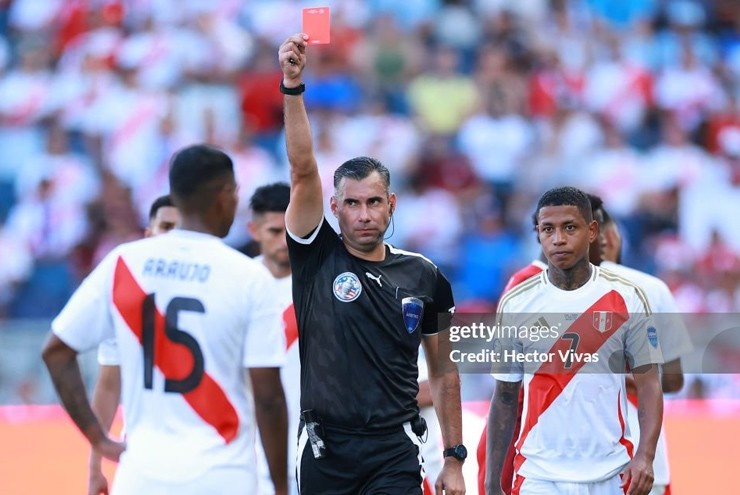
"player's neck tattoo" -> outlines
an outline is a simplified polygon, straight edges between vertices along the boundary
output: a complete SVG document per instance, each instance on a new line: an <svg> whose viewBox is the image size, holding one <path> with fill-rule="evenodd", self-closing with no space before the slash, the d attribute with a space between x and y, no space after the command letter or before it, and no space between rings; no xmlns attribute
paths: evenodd
<svg viewBox="0 0 740 495"><path fill-rule="evenodd" d="M571 268L566 270L562 270L551 265L548 270L548 277L551 283L562 290L574 290L584 285L589 279L591 275L591 266L587 259L582 262L580 262Z"/></svg>

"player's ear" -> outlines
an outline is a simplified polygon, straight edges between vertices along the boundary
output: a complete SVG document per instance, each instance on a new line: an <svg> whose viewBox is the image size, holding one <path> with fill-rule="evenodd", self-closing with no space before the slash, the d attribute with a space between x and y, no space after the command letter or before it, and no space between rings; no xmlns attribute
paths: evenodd
<svg viewBox="0 0 740 495"><path fill-rule="evenodd" d="M394 192L389 195L389 214L392 215L395 211L397 198Z"/></svg>
<svg viewBox="0 0 740 495"><path fill-rule="evenodd" d="M256 237L258 233L256 225L254 221L250 220L247 224L247 227L249 232L252 237L253 238L257 238Z"/></svg>

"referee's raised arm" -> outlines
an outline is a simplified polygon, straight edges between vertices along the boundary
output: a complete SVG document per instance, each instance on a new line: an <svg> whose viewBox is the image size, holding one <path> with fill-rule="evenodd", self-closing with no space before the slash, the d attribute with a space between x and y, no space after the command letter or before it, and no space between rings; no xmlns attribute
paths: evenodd
<svg viewBox="0 0 740 495"><path fill-rule="evenodd" d="M283 74L283 78L280 89L284 95L284 113L286 145L290 168L291 191L290 202L285 217L287 229L294 235L304 237L311 233L320 223L323 216L323 197L317 164L314 156L311 130L302 94L305 89L302 80L302 73L306 65L307 35L298 33L291 36L279 48L279 61Z"/></svg>

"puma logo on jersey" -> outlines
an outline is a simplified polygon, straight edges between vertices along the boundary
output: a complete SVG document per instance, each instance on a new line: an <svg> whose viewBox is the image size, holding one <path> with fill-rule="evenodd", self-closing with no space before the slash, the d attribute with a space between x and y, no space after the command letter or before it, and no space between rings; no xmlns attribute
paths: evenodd
<svg viewBox="0 0 740 495"><path fill-rule="evenodd" d="M377 276L377 277L370 273L371 272L366 272L365 274L369 279L373 280L378 283L379 286L382 287L381 279L382 275Z"/></svg>

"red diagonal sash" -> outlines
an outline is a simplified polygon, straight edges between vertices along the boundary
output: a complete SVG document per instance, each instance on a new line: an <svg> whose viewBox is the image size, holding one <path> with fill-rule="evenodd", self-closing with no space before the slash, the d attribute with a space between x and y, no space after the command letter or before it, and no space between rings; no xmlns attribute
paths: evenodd
<svg viewBox="0 0 740 495"><path fill-rule="evenodd" d="M283 312L282 316L284 325L284 332L286 344L286 349L290 349L293 344L297 340L299 335L294 305L291 303Z"/></svg>
<svg viewBox="0 0 740 495"><path fill-rule="evenodd" d="M186 401L204 421L214 427L228 444L236 437L239 425L239 419L235 409L218 383L206 372L197 387L190 391L182 394ZM137 282L123 260L119 258L116 266L113 287L113 301L125 323L142 344L142 306L147 295ZM156 309L155 323L154 364L166 378L181 379L188 376L194 366L193 357L184 346L173 342L167 338L164 330L165 320L164 315Z"/></svg>
<svg viewBox="0 0 740 495"><path fill-rule="evenodd" d="M567 333L575 333L579 335L578 353L596 353L601 346L620 328L629 317L625 301L619 293L613 290L603 296L577 318L567 329ZM552 404L586 363L582 361L573 361L568 369L560 359L553 359L542 363L529 383L527 391L527 415L516 447L519 453L528 434L537 423L539 418ZM610 328L602 332L595 327L593 314L598 311L610 312L612 316ZM571 340L560 338L553 345L549 352L559 356L558 351L565 352L571 347ZM517 454L514 468L518 471L525 459L521 454Z"/></svg>

